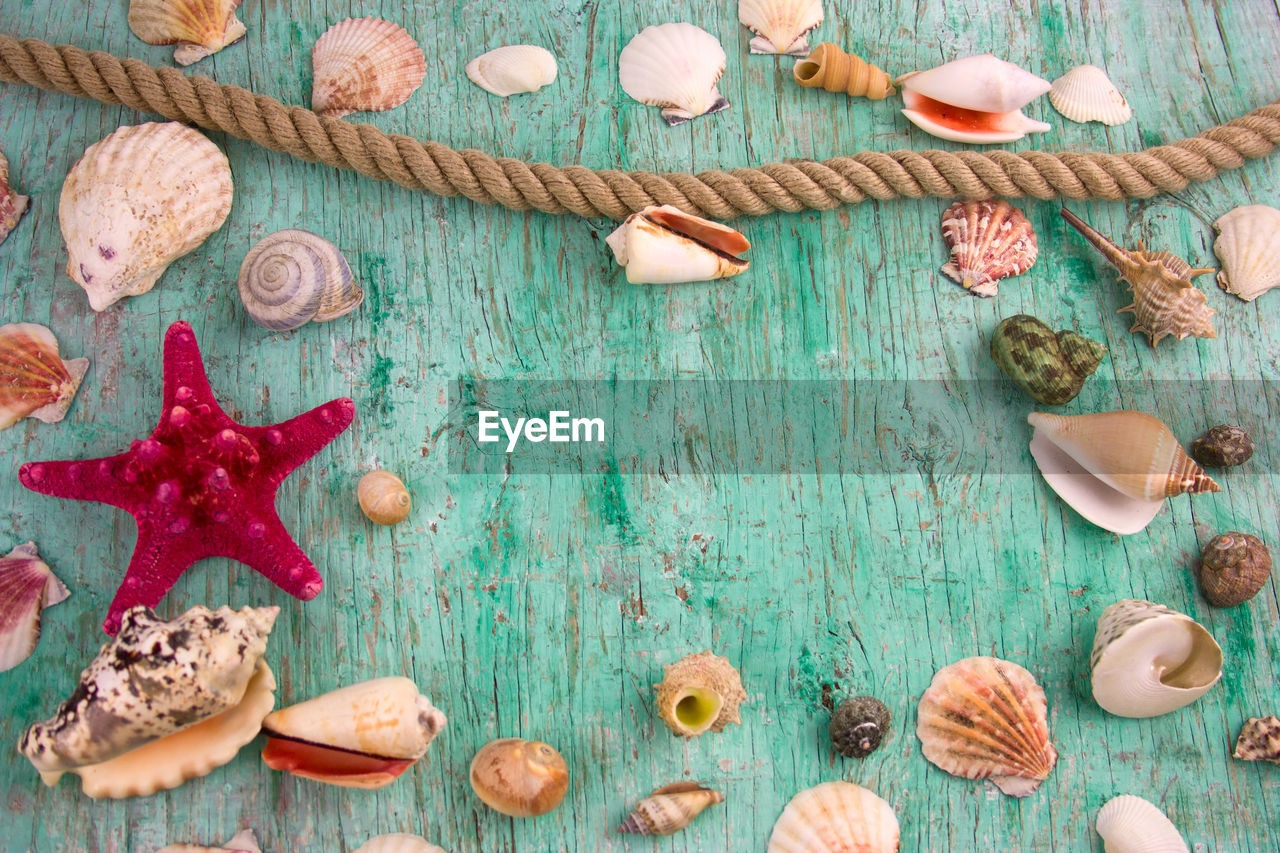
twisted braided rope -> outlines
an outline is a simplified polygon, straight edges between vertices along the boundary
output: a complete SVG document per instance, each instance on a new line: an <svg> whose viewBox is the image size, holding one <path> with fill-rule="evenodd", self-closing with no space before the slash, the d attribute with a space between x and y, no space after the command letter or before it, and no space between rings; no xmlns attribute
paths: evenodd
<svg viewBox="0 0 1280 853"><path fill-rule="evenodd" d="M1194 137L1134 153L923 151L865 152L823 161L801 160L727 171L709 170L698 174L627 172L525 162L383 132L373 127L327 117L200 76L187 77L174 68L153 68L139 61L36 40L0 36L0 81L25 84L151 113L246 139L272 150L444 196L460 196L513 209L619 219L650 204L669 204L716 219L834 207L874 199L937 197L1020 197L1118 200L1175 191L1271 153L1280 140L1280 100Z"/></svg>

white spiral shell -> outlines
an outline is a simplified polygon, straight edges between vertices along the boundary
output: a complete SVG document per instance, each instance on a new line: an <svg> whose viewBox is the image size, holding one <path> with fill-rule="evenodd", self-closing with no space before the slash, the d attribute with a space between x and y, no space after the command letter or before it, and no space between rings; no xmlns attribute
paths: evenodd
<svg viewBox="0 0 1280 853"><path fill-rule="evenodd" d="M291 229L275 232L262 239L249 252L242 263L238 279L239 296L251 318L259 325L272 330L294 329L310 321L324 322L346 314L360 305L365 293L354 280L349 265L338 248L315 234L303 230Z"/></svg>

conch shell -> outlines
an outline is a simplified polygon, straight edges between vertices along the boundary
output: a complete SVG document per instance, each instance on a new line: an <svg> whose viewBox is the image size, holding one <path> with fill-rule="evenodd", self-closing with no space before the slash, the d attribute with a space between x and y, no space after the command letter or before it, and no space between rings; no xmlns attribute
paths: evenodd
<svg viewBox="0 0 1280 853"><path fill-rule="evenodd" d="M820 87L830 92L844 93L851 96L864 96L872 100L879 100L896 93L889 75L878 67L844 51L833 43L820 43L808 57L797 62L793 67L793 77L799 85L810 88Z"/></svg>
<svg viewBox="0 0 1280 853"><path fill-rule="evenodd" d="M697 654L690 654L673 664L664 665L664 680L657 685L657 710L662 720L673 732L682 737L693 737L708 731L719 733L730 724L741 724L739 706L747 697L738 672L727 659L708 650Z"/></svg>
<svg viewBox="0 0 1280 853"><path fill-rule="evenodd" d="M1055 332L1050 327L1033 316L1021 314L1006 318L996 327L991 340L990 353L997 366L1017 383L1020 388L1037 401L1046 405L1061 405L1073 399L1080 393L1087 378L1094 373L1107 351L1104 345L1070 330Z"/></svg>
<svg viewBox="0 0 1280 853"><path fill-rule="evenodd" d="M823 21L822 0L738 0L738 16L740 23L752 31L754 35L750 42L750 52L756 54L777 54L803 56L809 49L806 36Z"/></svg>
<svg viewBox="0 0 1280 853"><path fill-rule="evenodd" d="M891 805L870 790L848 782L836 781L820 784L800 792L790 800L773 828L767 847L767 853L895 853L899 850L900 834L898 821Z"/></svg>
<svg viewBox="0 0 1280 853"><path fill-rule="evenodd" d="M35 543L30 541L16 547L0 560L0 672L8 671L27 659L34 650L41 631L41 615L44 608L64 601L70 594L65 585L53 574L52 570L39 556Z"/></svg>
<svg viewBox="0 0 1280 853"><path fill-rule="evenodd" d="M672 206L650 206L630 216L606 238L618 264L625 267L628 282L665 284L714 280L738 275L749 267L749 261L738 257L751 248L744 235L726 226L686 213Z"/></svg>
<svg viewBox="0 0 1280 853"><path fill-rule="evenodd" d="M1095 823L1096 831L1103 840L1105 853L1188 853L1188 847L1176 827L1158 807L1143 798L1131 795L1121 795L1110 800L1100 810Z"/></svg>
<svg viewBox="0 0 1280 853"><path fill-rule="evenodd" d="M490 742L480 749L472 760L469 771L470 783L475 793L486 805L508 816L522 818L537 817L558 808L567 793L569 778L567 766L559 752L549 744L515 738L507 738Z"/></svg>
<svg viewBox="0 0 1280 853"><path fill-rule="evenodd" d="M29 197L18 194L9 184L9 167L8 162L4 155L0 152L0 244L3 244L8 235L17 224L27 210Z"/></svg>
<svg viewBox="0 0 1280 853"><path fill-rule="evenodd" d="M1280 764L1280 718L1272 715L1261 718L1248 718L1241 730L1233 754L1238 759L1249 761L1265 761L1275 764Z"/></svg>
<svg viewBox="0 0 1280 853"><path fill-rule="evenodd" d="M262 853L252 829L245 829L237 834L222 846L218 847L209 847L192 844L174 844L161 849L158 853Z"/></svg>
<svg viewBox="0 0 1280 853"><path fill-rule="evenodd" d="M0 429L6 429L26 417L33 417L46 423L59 422L64 418L89 366L88 358L64 360L60 357L58 343L51 330L43 326L29 323L0 325Z"/></svg>
<svg viewBox="0 0 1280 853"><path fill-rule="evenodd" d="M128 15L128 23L134 34L143 41L153 45L177 45L174 56L176 63L186 66L214 53L244 37L247 28L234 14L242 0L131 0Z"/></svg>
<svg viewBox="0 0 1280 853"><path fill-rule="evenodd" d="M893 81L903 88L904 116L926 132L943 139L978 144L1011 142L1031 133L1051 130L1050 124L1033 120L1022 113L1021 108L1050 89L1051 83L989 53L956 60L930 70L904 75Z"/></svg>
<svg viewBox="0 0 1280 853"><path fill-rule="evenodd" d="M660 787L640 801L618 828L618 833L663 836L672 835L684 829L706 808L724 801L724 796L720 792L706 788L696 782L679 782Z"/></svg>
<svg viewBox="0 0 1280 853"><path fill-rule="evenodd" d="M940 269L944 274L977 296L988 297L995 296L1001 279L1025 273L1035 262L1038 256L1037 237L1030 223L1018 209L1002 199L981 201L957 201L944 211L941 222L942 231L952 254L951 260Z"/></svg>

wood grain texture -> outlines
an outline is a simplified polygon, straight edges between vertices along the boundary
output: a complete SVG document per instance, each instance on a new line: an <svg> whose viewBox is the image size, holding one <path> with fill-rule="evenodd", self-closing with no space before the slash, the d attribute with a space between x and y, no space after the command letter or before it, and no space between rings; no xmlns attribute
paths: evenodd
<svg viewBox="0 0 1280 853"><path fill-rule="evenodd" d="M27 724L52 712L103 638L97 627L134 545L131 519L110 507L59 501L23 491L15 474L23 460L102 456L149 432L159 411L161 333L178 318L194 324L214 388L232 415L251 423L276 422L340 394L357 400L356 425L284 483L278 512L327 579L316 602L296 603L245 567L214 559L187 573L159 609L172 615L195 603L279 604L283 610L268 651L285 704L373 675L408 674L451 718L425 762L378 793L329 788L268 771L251 747L228 766L168 794L125 802L91 802L69 780L47 789L12 748L0 749L0 847L7 851L153 851L174 840L222 841L252 825L268 851L348 851L378 832L417 831L455 853L761 850L786 799L805 786L841 777L871 787L897 808L906 850L1099 850L1092 816L1111 795L1134 792L1163 805L1197 852L1280 850L1280 772L1229 758L1240 723L1280 707L1276 585L1234 611L1210 610L1190 573L1201 544L1223 529L1244 529L1279 545L1273 399L1225 381L1191 400L1165 399L1158 411L1187 442L1211 423L1239 421L1260 439L1254 464L1222 476L1223 493L1173 501L1145 532L1120 540L1086 525L1036 478L948 464L959 438L895 410L864 429L891 427L918 474L628 476L616 467L574 476L451 477L439 443L453 378L996 379L986 340L999 318L1024 311L1106 342L1111 353L1075 412L1131 383L1204 377L1275 381L1280 375L1280 295L1243 305L1203 279L1220 337L1151 347L1114 312L1127 302L1124 290L1046 203L1020 203L1040 234L1040 262L990 300L974 299L941 276L940 199L744 221L753 270L732 282L671 288L626 286L601 241L606 224L512 212L412 193L214 137L232 161L237 197L227 225L166 273L154 291L96 315L68 277L56 215L61 180L86 146L142 115L0 85L0 145L33 209L0 250L0 319L50 324L68 356L89 355L94 365L65 423L24 422L0 435L0 548L34 538L73 594L51 611L33 659L0 678L0 744L13 744ZM788 60L751 56L731 0L506 3L248 0L240 12L249 36L192 69L294 103L309 96L309 47L327 25L349 15L382 14L417 35L428 58L427 83L403 108L358 120L454 145L554 163L689 171L874 149L948 147L909 126L892 99L874 104L795 87ZM1276 98L1280 10L1274 2L933 2L830 3L819 33L896 74L987 49L1050 79L1085 61L1103 65L1134 107L1135 120L1118 128L1067 123L1042 100L1028 110L1055 130L1010 147L1129 151L1188 135ZM914 736L916 702L938 668L970 654L995 654L1027 666L1045 686L1060 764L1037 794L1019 802L929 766ZM1097 615L1118 597L1148 597L1198 617L1222 643L1229 664L1222 685L1186 711L1145 722L1108 717L1089 698L1087 656ZM259 236L289 226L322 232L344 249L369 296L354 315L271 335L247 320L233 288L240 260ZM731 110L672 130L616 86L617 52L643 25L689 19L719 35L731 58L722 86ZM1272 158L1173 196L1133 203L1072 205L1101 231L1212 265L1212 220L1238 203L1280 204L1280 162ZM465 782L471 754L489 738L514 735L547 740L563 751L573 777L566 805L538 821L513 822L483 808ZM652 686L667 661L709 647L739 663L749 695L741 727L682 743L654 719ZM126 28L126 0L0 0L0 30L169 64L173 49L143 45ZM728 797L681 835L657 842L611 834L631 805L655 786L680 779L704 780ZM561 60L554 86L503 101L475 88L460 71L470 58L501 43L542 43ZM823 687L879 695L895 716L887 745L862 763L832 755ZM416 498L410 522L389 531L367 523L353 499L359 474L376 464L401 473ZM957 427L1025 437L1028 403L1011 396L1005 410L978 412Z"/></svg>

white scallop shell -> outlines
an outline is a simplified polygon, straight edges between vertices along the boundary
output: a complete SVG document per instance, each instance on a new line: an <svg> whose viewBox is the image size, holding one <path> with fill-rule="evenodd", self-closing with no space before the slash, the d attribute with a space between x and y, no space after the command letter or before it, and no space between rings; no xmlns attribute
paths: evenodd
<svg viewBox="0 0 1280 853"><path fill-rule="evenodd" d="M214 53L244 37L247 28L234 14L242 0L130 0L128 23L134 34L143 41L155 45L178 44L174 56L176 63L186 66Z"/></svg>
<svg viewBox="0 0 1280 853"><path fill-rule="evenodd" d="M619 57L619 77L622 88L632 98L648 105L660 107L664 119L672 126L702 115L726 109L729 105L715 87L725 69L726 54L715 36L689 23L668 23L645 28L624 47Z"/></svg>
<svg viewBox="0 0 1280 853"><path fill-rule="evenodd" d="M359 847L352 853L446 853L443 848L428 842L422 837L410 834L396 833L374 837Z"/></svg>
<svg viewBox="0 0 1280 853"><path fill-rule="evenodd" d="M1082 123L1096 121L1111 126L1123 124L1132 118L1132 111L1126 100L1109 78L1103 69L1092 65L1082 65L1071 70L1054 81L1049 92L1050 102L1057 111L1069 120Z"/></svg>
<svg viewBox="0 0 1280 853"><path fill-rule="evenodd" d="M217 146L197 131L176 122L124 126L88 148L67 175L60 194L59 219L69 255L67 274L86 291L92 309L102 311L123 297L147 293L172 262L196 248L223 223L232 207L232 177L228 162Z"/></svg>
<svg viewBox="0 0 1280 853"><path fill-rule="evenodd" d="M31 655L40 635L42 609L67 599L70 593L64 584L53 574L52 570L39 556L34 541L17 546L0 560L0 673L12 669Z"/></svg>
<svg viewBox="0 0 1280 853"><path fill-rule="evenodd" d="M467 76L481 88L497 96L506 97L514 94L532 92L552 83L557 75L557 66L555 58L547 49L533 45L510 45L497 48L481 55L470 62L465 69Z"/></svg>
<svg viewBox="0 0 1280 853"><path fill-rule="evenodd" d="M420 47L406 30L386 20L371 17L345 20L329 28L314 45L312 52L314 79L312 95L312 109L322 115L340 117L358 111L383 111L404 103L422 83L426 72L425 58Z"/></svg>
<svg viewBox="0 0 1280 853"><path fill-rule="evenodd" d="M310 321L323 322L344 315L359 306L364 298L364 291L354 281L350 267L339 249L319 236L303 230L292 229L274 232L255 244L242 262L237 285L241 300L250 316L258 325L274 330L294 329Z"/></svg>
<svg viewBox="0 0 1280 853"><path fill-rule="evenodd" d="M869 790L847 782L838 781L823 783L800 792L787 805L775 825L768 843L767 853L895 853L899 848L899 824L892 808L887 802Z"/></svg>
<svg viewBox="0 0 1280 853"><path fill-rule="evenodd" d="M1280 287L1280 210L1264 205L1250 205L1235 208L1213 223L1219 234L1214 243L1214 251L1224 267L1217 277L1220 287L1246 301L1251 301L1272 288Z"/></svg>
<svg viewBox="0 0 1280 853"><path fill-rule="evenodd" d="M809 53L810 47L806 36L823 21L823 12L821 0L739 0L738 15L740 23L748 28L755 34L750 43L750 52L760 54L780 54L804 56Z"/></svg>
<svg viewBox="0 0 1280 853"><path fill-rule="evenodd" d="M1108 801L1099 812L1095 824L1096 830L1103 840L1105 853L1188 853L1188 847L1176 827L1160 809L1143 798L1131 795L1120 795Z"/></svg>
<svg viewBox="0 0 1280 853"><path fill-rule="evenodd" d="M214 848L191 844L176 844L167 846L156 853L262 853L252 829L245 829L238 833L222 846Z"/></svg>

